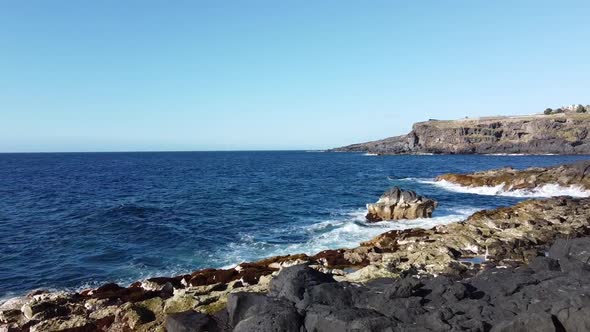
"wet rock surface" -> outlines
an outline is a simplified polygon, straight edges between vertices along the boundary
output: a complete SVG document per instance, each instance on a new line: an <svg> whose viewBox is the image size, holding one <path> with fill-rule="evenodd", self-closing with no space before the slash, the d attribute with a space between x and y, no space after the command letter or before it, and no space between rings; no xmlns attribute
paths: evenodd
<svg viewBox="0 0 590 332"><path fill-rule="evenodd" d="M367 204L368 212L365 218L369 221L380 221L406 219L428 218L432 217L432 213L439 203L435 201L416 194L414 191L400 189L399 187L393 187L383 194L377 202L373 204Z"/></svg>
<svg viewBox="0 0 590 332"><path fill-rule="evenodd" d="M590 190L590 160L586 160L570 164L544 168L538 167L530 168L523 170L517 170L509 167L505 168L467 174L445 174L436 178L437 181L446 181L464 186L474 187L487 186L503 186L503 191L526 190L531 190L547 184L556 184L564 187L575 186L579 187L583 189Z"/></svg>
<svg viewBox="0 0 590 332"><path fill-rule="evenodd" d="M588 312L587 287L590 240L585 237L590 235L590 198L555 197L548 199L524 201L514 206L475 213L465 221L429 229L411 229L386 232L352 249L327 250L312 256L303 254L273 257L258 262L241 264L233 269L207 269L180 276L148 279L126 287L110 284L77 293L35 291L24 297L10 300L0 306L0 331L163 331L169 326L169 330L226 331L234 328L239 331L267 330L272 331L322 331L326 330L395 331L448 330L487 331L493 328L499 331L518 330L525 326L550 322L569 331L586 331Z"/></svg>

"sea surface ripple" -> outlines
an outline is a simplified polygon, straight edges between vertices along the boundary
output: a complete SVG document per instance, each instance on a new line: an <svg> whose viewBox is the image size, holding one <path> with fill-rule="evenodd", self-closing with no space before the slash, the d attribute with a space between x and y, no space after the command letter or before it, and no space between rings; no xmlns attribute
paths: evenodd
<svg viewBox="0 0 590 332"><path fill-rule="evenodd" d="M425 227L458 221L481 209L510 205L526 198L450 190L431 181L437 175L449 172L467 172L509 166L520 168L551 165L589 158L582 156L371 156L345 153L311 153L295 151L291 152L211 152L0 154L0 298L18 295L32 289L78 289L108 282L128 283L147 277L185 273L205 267L225 267L274 255L300 252L313 253L329 248L350 247L390 229ZM364 222L365 204L376 200L388 187L398 185L438 200L440 204L432 219L370 224Z"/></svg>

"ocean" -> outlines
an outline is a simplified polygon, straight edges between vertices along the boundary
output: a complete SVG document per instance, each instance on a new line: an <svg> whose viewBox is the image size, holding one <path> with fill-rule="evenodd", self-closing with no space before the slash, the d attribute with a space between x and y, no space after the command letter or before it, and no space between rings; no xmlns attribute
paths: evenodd
<svg viewBox="0 0 590 332"><path fill-rule="evenodd" d="M552 165L590 158L586 156L447 156L435 155L413 156L371 156L353 153L288 152L196 152L0 154L0 298L16 296L33 289L74 290L97 286L106 282L117 282L125 285L147 277L177 275L208 267L229 267L244 261L253 261L269 256L297 253L313 254L325 249L357 246L360 242L391 229L431 226L459 221L478 210L511 205L527 198L560 194L585 195L580 190L547 187L537 192L498 193L499 188L464 188L432 181L437 175L450 172L469 172L507 166L518 168ZM432 219L368 224L364 221L365 204L376 201L385 190L396 185L438 200L440 204Z"/></svg>

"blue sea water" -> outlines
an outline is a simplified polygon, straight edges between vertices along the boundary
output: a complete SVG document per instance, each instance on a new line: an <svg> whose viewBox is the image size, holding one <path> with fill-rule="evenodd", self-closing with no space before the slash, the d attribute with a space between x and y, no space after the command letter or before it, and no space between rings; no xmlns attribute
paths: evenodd
<svg viewBox="0 0 590 332"><path fill-rule="evenodd" d="M224 267L273 255L304 252L313 253L329 248L350 247L390 229L432 226L461 220L477 210L513 204L525 198L457 192L428 181L444 172L466 172L508 166L519 168L553 165L588 158L584 156L372 156L348 153L314 153L302 152L195 152L127 153L0 154L0 298L17 295L32 289L78 289L112 281L126 284L145 277L180 274L206 267ZM432 219L388 223L366 224L364 220L365 204L376 201L383 191L395 184L438 200L440 204Z"/></svg>

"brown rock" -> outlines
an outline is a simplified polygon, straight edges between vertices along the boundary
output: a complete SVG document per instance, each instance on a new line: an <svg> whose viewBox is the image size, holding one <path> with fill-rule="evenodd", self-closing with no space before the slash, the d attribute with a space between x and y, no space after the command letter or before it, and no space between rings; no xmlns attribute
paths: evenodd
<svg viewBox="0 0 590 332"><path fill-rule="evenodd" d="M549 184L556 184L564 187L577 186L590 191L590 160L575 162L574 163L545 168L534 167L523 170L517 170L510 167L467 174L445 174L436 178L437 181L446 181L463 186L473 187L490 186L488 187L503 186L503 191L510 191L526 189L532 189Z"/></svg>
<svg viewBox="0 0 590 332"><path fill-rule="evenodd" d="M377 154L491 154L495 153L518 154L590 154L590 139L589 128L590 114L563 113L548 116L544 115L513 117L489 117L477 119L445 120L432 120L415 123L410 134L397 136L375 141L347 146L330 150L340 152L367 152Z"/></svg>
<svg viewBox="0 0 590 332"><path fill-rule="evenodd" d="M35 325L30 328L30 332L91 332L96 331L96 327L93 322L81 316L72 316L70 317L61 317L45 320Z"/></svg>
<svg viewBox="0 0 590 332"><path fill-rule="evenodd" d="M350 261L345 258L346 251L342 249L337 250L325 250L311 257L325 267L334 268L338 268L347 267L353 265Z"/></svg>
<svg viewBox="0 0 590 332"><path fill-rule="evenodd" d="M367 205L368 212L366 216L368 221L398 220L403 219L430 218L434 210L438 204L436 201L417 195L415 192L403 190L398 187L393 187L382 195L376 203Z"/></svg>
<svg viewBox="0 0 590 332"><path fill-rule="evenodd" d="M127 288L125 288L113 283L109 283L111 284L106 284L89 293L92 298L101 299L110 299L112 300L119 299L123 302L134 302L143 301L147 299L159 296L159 291L148 291L144 289L140 286L135 285Z"/></svg>

